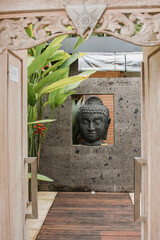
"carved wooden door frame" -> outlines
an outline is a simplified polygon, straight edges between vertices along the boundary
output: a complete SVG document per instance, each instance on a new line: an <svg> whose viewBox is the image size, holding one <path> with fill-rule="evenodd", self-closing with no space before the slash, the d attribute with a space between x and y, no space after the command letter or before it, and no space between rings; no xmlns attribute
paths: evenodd
<svg viewBox="0 0 160 240"><path fill-rule="evenodd" d="M38 8L33 10L27 10L22 9L18 11L14 10L10 10L4 11L0 4L0 27L0 50L2 51L5 49L18 50L30 48L64 34L80 34L80 30L76 28L75 24L69 16L67 12L67 6L61 5L59 3L59 8L51 9L48 3L48 9L43 10ZM133 3L133 6L128 6L126 1L119 0L124 3L124 6L119 7L110 5L105 5L105 0L100 2L104 4L104 10L102 16L97 20L98 24L96 28L93 29L93 33L103 33L126 41L135 44L143 46L153 46L160 45L160 2L158 6L158 1L153 1L156 3L152 6L142 5ZM79 17L82 25L86 23L86 17L88 22L91 21L91 18L94 13L90 6L100 6L97 4L87 5L87 2L91 3L92 1L85 1L86 5L77 6L77 8L84 6L88 6L88 14L84 15L85 9ZM29 24L34 24L34 39L29 37L25 30ZM140 28L140 30L134 28L136 22ZM71 6L77 1L68 1ZM66 28L69 24L72 28L72 31ZM85 32L82 37L86 37L89 32ZM152 40L153 33L156 37Z"/></svg>
<svg viewBox="0 0 160 240"><path fill-rule="evenodd" d="M82 16L88 17L87 21L90 21L92 14L89 7L92 3L96 7L94 0L79 1L77 0L68 0L64 1L60 0L54 0L54 5L50 6L50 1L45 1L44 5L38 0L34 0L30 8L27 4L18 5L16 10L15 6L7 4L7 11L5 5L0 3L0 54L4 49L16 50L27 49L52 39L58 36L66 34L74 34L81 35L85 38L89 34L89 30L82 33L76 26L77 26L69 16L66 10L67 5L73 5L81 2L81 5L76 8L84 6L84 1L88 12L88 16L83 13ZM160 1L156 0L147 1L148 5L146 5L144 0L139 1L123 0L118 1L119 7L116 0L108 1L102 15L97 21L98 23L97 27L92 29L94 33L103 33L137 45L146 46L156 46L160 45ZM29 24L34 24L34 38L30 38L25 31ZM99 4L106 4L106 0L99 0ZM135 30L135 23L139 25L139 30ZM146 222L141 228L146 231ZM65 28L70 25L72 30ZM80 24L85 24L86 20ZM41 8L37 7L41 4Z"/></svg>

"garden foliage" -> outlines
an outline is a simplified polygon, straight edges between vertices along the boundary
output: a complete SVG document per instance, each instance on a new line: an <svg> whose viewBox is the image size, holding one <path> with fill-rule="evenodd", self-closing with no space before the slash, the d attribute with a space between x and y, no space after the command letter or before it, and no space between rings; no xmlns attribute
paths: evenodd
<svg viewBox="0 0 160 240"><path fill-rule="evenodd" d="M40 152L42 143L45 137L48 127L51 122L55 121L54 116L55 111L68 97L76 92L74 89L78 86L80 82L88 78L95 71L87 71L82 73L75 76L69 76L69 68L71 64L84 54L79 53L75 53L71 55L61 50L60 51L61 43L67 35L66 35L55 38L50 44L45 43L28 50L28 152L29 156L36 156L38 159L38 164L39 162ZM47 106L48 108L49 106L51 114L49 118L43 119L44 112ZM30 30L30 35L32 32L30 28Z"/></svg>

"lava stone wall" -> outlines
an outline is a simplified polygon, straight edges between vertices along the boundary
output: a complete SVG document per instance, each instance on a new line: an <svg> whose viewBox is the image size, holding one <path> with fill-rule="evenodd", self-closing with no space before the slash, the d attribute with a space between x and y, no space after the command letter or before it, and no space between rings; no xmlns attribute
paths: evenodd
<svg viewBox="0 0 160 240"><path fill-rule="evenodd" d="M114 127L115 145L105 146L94 146L72 145L72 108L71 99L68 99L58 110L55 117L58 120L52 124L49 129L42 147L40 162L40 173L54 179L54 183L41 182L39 186L40 190L76 191L93 191L120 192L128 192L133 191L134 173L134 157L140 156L141 148L141 82L141 78L91 78L81 83L77 90L77 94L114 94Z"/></svg>

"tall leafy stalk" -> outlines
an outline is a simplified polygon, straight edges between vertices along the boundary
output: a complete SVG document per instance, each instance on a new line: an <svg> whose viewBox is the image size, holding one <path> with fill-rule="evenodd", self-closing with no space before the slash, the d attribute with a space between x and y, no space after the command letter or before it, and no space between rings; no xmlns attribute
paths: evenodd
<svg viewBox="0 0 160 240"><path fill-rule="evenodd" d="M59 49L61 47L61 43L67 35L66 35L55 38L50 44L45 43L33 48L28 50L28 152L29 156L36 156L38 160L38 166L39 164L40 152L42 144L46 134L48 128L51 122L55 121L53 117L55 111L67 98L69 96L77 92L72 90L80 84L80 82L88 78L95 71L87 71L75 76L69 77L69 68L71 64L84 54L76 53L71 55ZM43 113L48 106L50 109L51 115L49 119L43 119ZM31 37L33 29L31 27L29 31Z"/></svg>

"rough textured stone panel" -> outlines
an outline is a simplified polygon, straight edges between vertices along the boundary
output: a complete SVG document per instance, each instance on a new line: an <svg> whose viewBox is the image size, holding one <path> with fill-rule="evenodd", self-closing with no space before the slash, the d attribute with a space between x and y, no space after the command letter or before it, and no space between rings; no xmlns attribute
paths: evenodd
<svg viewBox="0 0 160 240"><path fill-rule="evenodd" d="M100 79L92 78L81 83L77 90L77 94L114 94L114 126L115 144L108 146L94 146L72 145L72 118L71 99L68 99L58 110L55 117L57 121L51 124L42 148L40 163L40 173L48 176L55 180L53 183L40 183L40 189L47 190L78 191L89 191L93 190L97 191L116 192L128 192L133 191L134 169L134 157L140 156L141 150L141 106L140 102L141 98L141 78L102 78Z"/></svg>

